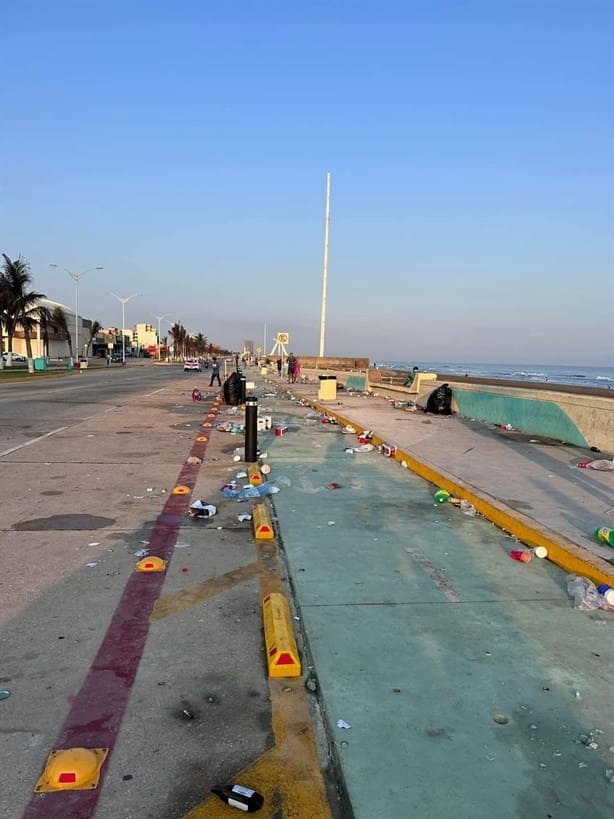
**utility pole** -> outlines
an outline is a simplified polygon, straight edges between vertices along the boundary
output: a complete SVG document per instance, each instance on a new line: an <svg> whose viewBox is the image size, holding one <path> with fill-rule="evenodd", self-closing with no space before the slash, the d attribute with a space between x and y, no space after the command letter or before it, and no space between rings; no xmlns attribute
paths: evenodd
<svg viewBox="0 0 614 819"><path fill-rule="evenodd" d="M328 263L329 239L330 205L331 181L331 175L328 171L326 179L326 195L325 218L324 247L322 290L321 318L320 333L319 357L324 357L325 341L326 307Z"/></svg>

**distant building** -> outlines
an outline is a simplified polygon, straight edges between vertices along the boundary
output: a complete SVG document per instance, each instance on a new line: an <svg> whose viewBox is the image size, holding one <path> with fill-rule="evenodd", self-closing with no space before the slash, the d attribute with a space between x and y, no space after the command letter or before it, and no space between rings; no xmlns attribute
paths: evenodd
<svg viewBox="0 0 614 819"><path fill-rule="evenodd" d="M250 356L253 356L254 350L254 344L253 340L244 340L243 345L243 354Z"/></svg>
<svg viewBox="0 0 614 819"><path fill-rule="evenodd" d="M134 325L132 332L132 345L136 351L136 355L140 355L143 351L153 356L157 353L158 340L156 328L152 325L144 323L138 323Z"/></svg>

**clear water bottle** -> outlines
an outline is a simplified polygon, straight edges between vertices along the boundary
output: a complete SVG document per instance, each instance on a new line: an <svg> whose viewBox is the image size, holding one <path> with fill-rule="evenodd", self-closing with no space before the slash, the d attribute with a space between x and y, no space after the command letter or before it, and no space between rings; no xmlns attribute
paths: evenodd
<svg viewBox="0 0 614 819"><path fill-rule="evenodd" d="M250 788L237 784L224 784L215 786L210 790L219 797L222 801L231 806L248 813L253 813L259 810L262 806L264 802L264 797L256 791Z"/></svg>
<svg viewBox="0 0 614 819"><path fill-rule="evenodd" d="M600 527L595 530L595 536L597 540L606 544L614 548L614 529L609 528L605 527Z"/></svg>

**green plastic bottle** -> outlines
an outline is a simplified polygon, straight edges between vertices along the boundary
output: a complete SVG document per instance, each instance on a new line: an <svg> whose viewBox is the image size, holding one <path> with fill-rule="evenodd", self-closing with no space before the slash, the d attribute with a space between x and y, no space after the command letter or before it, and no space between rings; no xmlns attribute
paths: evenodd
<svg viewBox="0 0 614 819"><path fill-rule="evenodd" d="M440 489L434 494L433 499L436 505L449 501L450 497L450 493L444 489Z"/></svg>
<svg viewBox="0 0 614 819"><path fill-rule="evenodd" d="M614 529L609 528L605 527L600 527L595 530L595 536L597 540L610 546L614 548Z"/></svg>

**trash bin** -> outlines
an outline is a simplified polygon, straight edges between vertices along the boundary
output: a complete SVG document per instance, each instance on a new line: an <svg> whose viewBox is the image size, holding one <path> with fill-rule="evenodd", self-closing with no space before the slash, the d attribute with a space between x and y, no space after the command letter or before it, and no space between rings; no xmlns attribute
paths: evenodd
<svg viewBox="0 0 614 819"><path fill-rule="evenodd" d="M335 375L320 375L319 378L320 383L319 387L318 396L319 400L336 400L337 384L337 379Z"/></svg>
<svg viewBox="0 0 614 819"><path fill-rule="evenodd" d="M45 358L41 357L34 358L34 371L42 371L47 370L47 363Z"/></svg>

